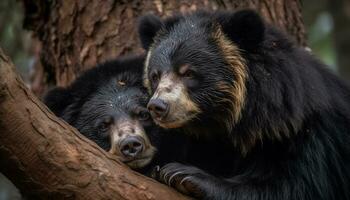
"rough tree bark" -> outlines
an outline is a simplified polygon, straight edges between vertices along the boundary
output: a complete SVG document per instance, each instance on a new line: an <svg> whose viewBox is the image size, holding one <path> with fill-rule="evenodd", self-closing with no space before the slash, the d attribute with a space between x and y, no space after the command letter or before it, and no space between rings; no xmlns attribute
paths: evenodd
<svg viewBox="0 0 350 200"><path fill-rule="evenodd" d="M85 138L69 125L56 117L26 88L19 76L15 74L14 67L0 49L0 169L25 195L31 199L128 199L132 200L139 199L186 199L186 197L155 181L130 170L111 155L100 149L97 145Z"/></svg>
<svg viewBox="0 0 350 200"><path fill-rule="evenodd" d="M252 8L258 10L266 20L276 25L292 35L300 45L305 45L305 34L302 20L300 3L299 0L171 0L167 1L157 0L134 0L130 1L124 0L119 1L107 0L79 1L73 0L57 1L37 0L39 1L23 0L26 12L25 21L25 27L33 31L43 43L42 56L42 62L44 69L44 83L64 86L72 82L81 71L89 68L100 62L131 52L141 52L140 46L135 29L137 20L140 15L151 12L161 16L167 16L179 11L186 12L202 8L212 10L225 9ZM37 91L42 91L42 89L33 88ZM35 87L44 87L42 84ZM43 73L38 73L39 76Z"/></svg>

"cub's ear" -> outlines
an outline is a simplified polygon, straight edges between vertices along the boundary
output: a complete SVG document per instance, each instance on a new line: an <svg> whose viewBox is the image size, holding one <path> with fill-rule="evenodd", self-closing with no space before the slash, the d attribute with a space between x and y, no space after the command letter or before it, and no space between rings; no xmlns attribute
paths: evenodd
<svg viewBox="0 0 350 200"><path fill-rule="evenodd" d="M253 50L263 41L264 37L265 25L263 19L259 15L259 14L252 10L243 10L235 12L230 12L223 14L218 17L218 20L222 27L225 34L235 43L242 49L247 50Z"/></svg>
<svg viewBox="0 0 350 200"><path fill-rule="evenodd" d="M69 90L61 87L57 87L52 89L44 96L44 102L51 111L57 116L61 116L65 108L72 103L72 96Z"/></svg>
<svg viewBox="0 0 350 200"><path fill-rule="evenodd" d="M145 50L148 50L150 46L153 42L153 40L157 33L164 25L160 18L152 14L147 14L149 15L145 15L140 18L138 24L138 31L139 35L142 45Z"/></svg>

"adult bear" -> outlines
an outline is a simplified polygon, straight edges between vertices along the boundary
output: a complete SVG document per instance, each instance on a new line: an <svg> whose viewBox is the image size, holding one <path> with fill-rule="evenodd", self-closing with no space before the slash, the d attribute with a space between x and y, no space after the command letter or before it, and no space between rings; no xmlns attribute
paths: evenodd
<svg viewBox="0 0 350 200"><path fill-rule="evenodd" d="M187 157L179 161L186 164L170 163L161 168L158 179L185 193L201 199L282 199L286 200L317 199L350 199L350 87L331 72L308 52L294 44L292 40L279 30L267 24L254 11L243 10L236 12L209 12L201 11L186 15L175 16L162 20L151 14L140 19L139 32L144 48L148 50L144 72L144 83L152 96L148 107L155 122L162 127L170 129L179 129L193 139L192 143L182 148L189 148Z"/></svg>

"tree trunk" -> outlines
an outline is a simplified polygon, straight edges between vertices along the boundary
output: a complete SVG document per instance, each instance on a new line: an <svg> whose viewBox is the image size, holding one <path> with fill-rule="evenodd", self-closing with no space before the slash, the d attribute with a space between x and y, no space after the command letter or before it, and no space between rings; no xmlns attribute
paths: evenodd
<svg viewBox="0 0 350 200"><path fill-rule="evenodd" d="M302 20L300 3L299 0L180 0L171 0L167 1L157 0L145 0L121 1L105 0L79 1L73 0L57 1L37 0L39 1L23 0L26 10L25 27L34 31L43 44L42 55L41 59L44 69L44 84L50 84L64 86L70 83L79 75L81 71L89 68L103 61L131 52L141 52L141 50L136 31L135 31L137 19L140 15L151 12L161 16L167 16L179 11L186 12L202 8L211 10L226 9L252 8L258 10L266 20L276 25L293 36L299 44L305 45L305 34ZM42 89L37 87L45 87L45 85L35 85L33 89L36 91L42 91Z"/></svg>
<svg viewBox="0 0 350 200"><path fill-rule="evenodd" d="M25 86L19 76L14 73L14 67L0 49L0 169L29 199L131 199L187 199L183 196L164 185L130 170L115 158L81 135L73 128L53 115Z"/></svg>

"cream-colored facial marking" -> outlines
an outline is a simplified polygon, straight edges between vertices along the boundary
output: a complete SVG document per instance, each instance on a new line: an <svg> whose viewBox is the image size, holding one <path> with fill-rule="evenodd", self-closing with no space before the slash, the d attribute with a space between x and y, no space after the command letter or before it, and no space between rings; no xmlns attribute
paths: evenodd
<svg viewBox="0 0 350 200"><path fill-rule="evenodd" d="M150 142L141 124L136 120L130 121L132 120L124 120L116 123L117 125L113 127L110 137L111 139L111 148L109 152L120 157L123 162L124 162L130 167L135 169L143 167L150 163L156 151L156 149ZM125 158L121 152L120 149L119 145L121 140L131 136L140 136L144 141L144 149L142 153L136 158L130 160L130 158ZM131 130L134 129L134 131Z"/></svg>
<svg viewBox="0 0 350 200"><path fill-rule="evenodd" d="M184 124L197 116L200 112L200 110L196 103L191 100L188 94L186 87L172 72L168 74L164 74L161 78L157 88L152 98L154 99L158 98L166 102L169 106L169 111L167 115L163 118L159 118L153 119L157 124L165 128L175 128L180 127Z"/></svg>
<svg viewBox="0 0 350 200"><path fill-rule="evenodd" d="M227 91L227 97L230 98L229 105L232 121L227 123L234 123L238 122L241 116L241 112L243 109L245 103L246 93L246 81L248 77L247 67L244 59L241 55L240 50L237 45L236 45L228 39L222 31L220 26L218 24L216 30L213 34L213 37L216 41L218 46L230 67L230 68L235 76L235 80L233 80L233 87L227 86L221 84L218 89L222 90Z"/></svg>
<svg viewBox="0 0 350 200"><path fill-rule="evenodd" d="M144 66L143 79L143 84L144 86L147 90L150 95L152 93L151 88L150 82L148 77L149 69L149 63L151 55L152 48L150 48L148 52L146 57Z"/></svg>

